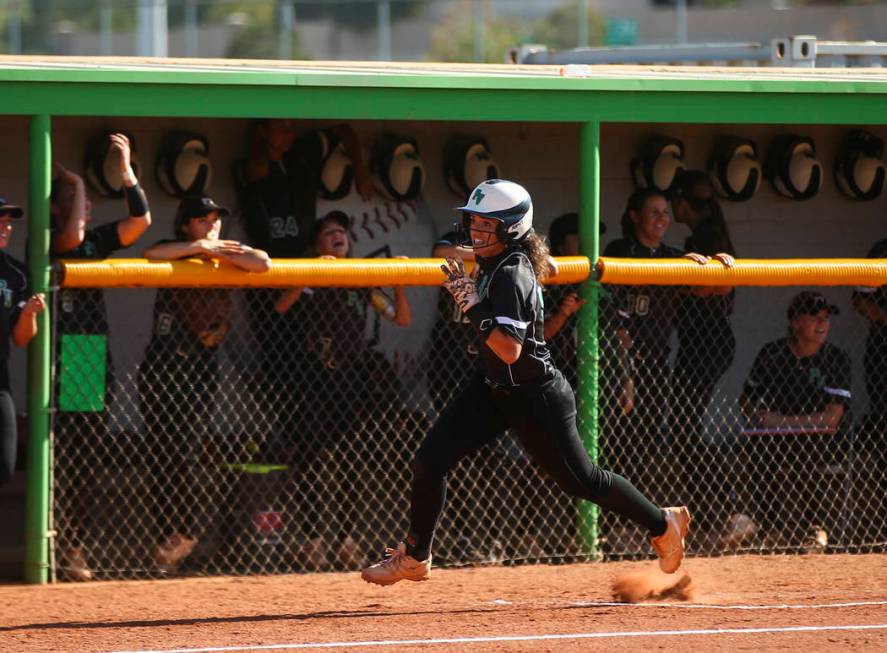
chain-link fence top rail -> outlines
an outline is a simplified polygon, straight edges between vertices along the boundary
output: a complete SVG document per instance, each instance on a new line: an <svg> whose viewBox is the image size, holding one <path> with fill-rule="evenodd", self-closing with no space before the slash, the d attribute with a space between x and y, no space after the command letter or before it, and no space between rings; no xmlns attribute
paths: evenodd
<svg viewBox="0 0 887 653"><path fill-rule="evenodd" d="M180 573L238 573L355 569L405 533L411 456L442 407L470 373L475 354L470 330L443 291L433 287L407 290L414 312L428 307L437 314L419 347L408 346L410 332L386 319L393 303L390 288L307 288L289 310L279 312L280 289L62 289L54 294L54 512L57 565L69 577L128 578ZM698 555L726 550L787 551L833 548L853 551L885 542L884 389L887 352L883 330L852 309L887 308L882 290L828 289L826 305L841 304L842 312L808 326L804 342L825 340L821 347L799 353L790 340L787 309L798 288L740 288L726 297L704 298L680 287L606 285L601 293L600 448L602 465L627 476L660 503L688 502L696 520L690 547ZM449 477L450 497L436 540L434 557L441 565L587 558L591 549L579 539L577 506L538 471L515 440L505 433L494 445L464 461ZM645 535L619 518L603 515L600 548L608 556L649 556ZM104 313L125 295L153 317L149 333L119 333ZM575 316L551 340L554 356L572 382L577 381ZM758 315L759 328L736 334L730 324L737 313ZM546 309L553 313L573 287L548 288ZM628 357L616 333L627 329L635 341ZM823 424L820 412L838 419Z"/></svg>

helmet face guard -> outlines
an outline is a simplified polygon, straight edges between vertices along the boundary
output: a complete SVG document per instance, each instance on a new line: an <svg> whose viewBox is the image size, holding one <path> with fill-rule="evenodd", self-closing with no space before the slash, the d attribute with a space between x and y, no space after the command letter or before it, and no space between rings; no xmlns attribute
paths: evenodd
<svg viewBox="0 0 887 653"><path fill-rule="evenodd" d="M461 198L467 196L477 185L486 180L499 178L500 174L499 166L492 157L488 143L485 138L461 135L455 135L449 139L444 148L444 170L446 184L454 194Z"/></svg>
<svg viewBox="0 0 887 653"><path fill-rule="evenodd" d="M709 175L718 197L732 201L739 202L751 199L759 187L762 176L755 143L747 139L733 136L721 136L717 140L707 165Z"/></svg>
<svg viewBox="0 0 887 653"><path fill-rule="evenodd" d="M882 159L884 144L882 140L874 135L862 130L852 130L844 139L839 147L834 166L834 180L840 191L849 198L862 201L873 201L883 193L885 180L885 166Z"/></svg>
<svg viewBox="0 0 887 653"><path fill-rule="evenodd" d="M377 138L371 150L371 168L377 188L387 198L394 201L405 201L415 199L419 196L424 185L425 175L424 166L419 155L418 145L415 139L390 133L386 133Z"/></svg>
<svg viewBox="0 0 887 653"><path fill-rule="evenodd" d="M685 167L683 160L685 149L682 141L669 137L657 134L649 137L642 143L638 155L631 160L630 167L630 174L637 188L652 188L665 192L671 189L677 176Z"/></svg>
<svg viewBox="0 0 887 653"><path fill-rule="evenodd" d="M495 179L482 182L475 187L465 205L457 208L463 213L462 228L470 236L472 214L498 221L495 233L499 242L507 246L520 242L532 232L533 209L530 195L523 187L513 182Z"/></svg>
<svg viewBox="0 0 887 653"><path fill-rule="evenodd" d="M209 157L209 145L205 136L194 132L176 131L165 134L155 164L155 175L157 183L168 195L181 198L187 195L202 195L209 189L212 173Z"/></svg>
<svg viewBox="0 0 887 653"><path fill-rule="evenodd" d="M778 136L768 147L763 174L770 182L776 192L790 199L799 200L806 200L816 195L820 189L822 177L822 166L816 158L815 144L811 138L790 134Z"/></svg>

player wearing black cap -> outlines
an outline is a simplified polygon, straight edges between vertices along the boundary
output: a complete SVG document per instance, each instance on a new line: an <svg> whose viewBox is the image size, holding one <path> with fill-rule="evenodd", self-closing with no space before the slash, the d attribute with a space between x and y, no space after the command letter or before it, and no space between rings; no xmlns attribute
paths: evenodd
<svg viewBox="0 0 887 653"><path fill-rule="evenodd" d="M532 202L527 190L511 181L489 180L477 185L462 210L477 257L476 277L467 276L461 259L450 258L444 267L446 286L469 320L478 337L478 370L439 418L414 457L409 530L406 539L383 560L363 570L362 576L365 581L387 586L403 579L417 581L429 578L433 535L445 501L447 473L464 457L497 438L509 426L514 427L527 452L564 490L628 517L648 530L663 570L670 573L679 567L690 519L687 508L657 508L622 477L599 468L588 458L577 430L574 393L560 372L553 366L543 336L543 301L538 277L547 272L547 252L543 241L532 232Z"/></svg>
<svg viewBox="0 0 887 653"><path fill-rule="evenodd" d="M849 413L851 401L851 362L846 352L827 342L832 316L839 313L839 308L830 304L819 292L805 291L794 297L787 310L788 336L765 344L756 357L740 397L740 408L753 427L746 431L746 447L754 450L749 454L755 465L764 465L763 473L755 472L761 481L753 486L760 517L766 527L783 525L777 507L782 506L795 519L805 517L808 521L816 517L814 509L821 502L812 498L820 495L810 485L816 469L829 470L838 461L840 440L844 428L850 424ZM793 486L783 486L782 477L786 469L792 469L798 480Z"/></svg>
<svg viewBox="0 0 887 653"><path fill-rule="evenodd" d="M9 343L10 339L19 347L25 346L37 332L36 315L45 309L44 294L31 294L25 265L4 251L9 245L13 230L13 221L22 218L23 212L21 207L8 203L5 198L0 197L0 487L12 476L15 467L17 443L16 416L11 392L8 362L10 351Z"/></svg>
<svg viewBox="0 0 887 653"><path fill-rule="evenodd" d="M232 301L229 289L160 288L155 301L152 337L146 349L138 374L139 407L149 438L147 455L154 482L152 495L155 518L162 531L161 542L153 548L154 561L161 570L170 572L191 553L197 541L197 533L193 532L190 507L182 504L191 494L193 463L212 432L213 399L218 389L218 364L216 354L230 327ZM265 252L234 241L220 239L221 219L230 212L208 196L191 196L180 202L174 222L175 238L157 242L144 252L146 259L171 260L194 257L220 259L246 271L263 272L270 269L270 260Z"/></svg>

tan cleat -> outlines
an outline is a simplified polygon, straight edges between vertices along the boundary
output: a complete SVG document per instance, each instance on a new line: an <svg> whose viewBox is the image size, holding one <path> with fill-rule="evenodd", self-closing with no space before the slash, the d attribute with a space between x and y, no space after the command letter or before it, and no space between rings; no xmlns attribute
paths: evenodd
<svg viewBox="0 0 887 653"><path fill-rule="evenodd" d="M163 573L173 573L177 570L179 563L191 554L197 543L197 538L187 538L189 537L177 532L166 538L162 544L155 548L154 553L154 562Z"/></svg>
<svg viewBox="0 0 887 653"><path fill-rule="evenodd" d="M667 525L666 532L659 536L651 538L651 543L659 559L659 566L663 572L671 574L679 569L684 553L684 539L688 532L691 520L689 512L685 506L664 508L663 510Z"/></svg>
<svg viewBox="0 0 887 653"><path fill-rule="evenodd" d="M402 580L419 581L428 580L431 567L431 555L427 560L419 561L406 554L406 544L401 542L396 549L387 548L385 552L387 557L380 562L363 569L360 577L367 582L384 586L391 585Z"/></svg>

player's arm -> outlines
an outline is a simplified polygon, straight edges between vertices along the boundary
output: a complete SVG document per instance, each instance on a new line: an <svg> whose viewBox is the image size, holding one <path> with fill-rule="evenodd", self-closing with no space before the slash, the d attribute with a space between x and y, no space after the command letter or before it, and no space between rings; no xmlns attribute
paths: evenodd
<svg viewBox="0 0 887 653"><path fill-rule="evenodd" d="M852 297L853 306L857 313L871 322L882 324L887 323L887 312L880 308L874 298L874 294L877 288L860 287L855 290Z"/></svg>
<svg viewBox="0 0 887 653"><path fill-rule="evenodd" d="M360 195L364 200L371 200L375 194L375 188L368 168L363 159L361 148L356 135L352 127L347 124L340 124L331 129L343 144L353 166L355 177L355 185Z"/></svg>
<svg viewBox="0 0 887 653"><path fill-rule="evenodd" d="M827 429L831 431L835 431L843 418L845 410L844 404L836 403L830 403L821 411L795 415L785 415L770 411L762 411L755 413L755 423L762 428L780 428L801 430L812 429Z"/></svg>
<svg viewBox="0 0 887 653"><path fill-rule="evenodd" d="M36 316L46 308L44 293L36 293L27 299L24 303L15 322L12 332L12 339L15 344L20 347L24 347L37 334L37 321Z"/></svg>
<svg viewBox="0 0 887 653"><path fill-rule="evenodd" d="M248 272L264 273L270 270L272 265L271 260L266 252L238 242L236 251L220 256L237 267Z"/></svg>
<svg viewBox="0 0 887 653"><path fill-rule="evenodd" d="M59 163L53 163L54 168L61 184L73 187L71 208L62 229L54 232L52 246L55 254L61 255L77 248L83 243L86 233L86 194L84 181L79 175L65 168Z"/></svg>
<svg viewBox="0 0 887 653"><path fill-rule="evenodd" d="M151 215L146 196L138 181L131 167L131 147L128 139L123 133L115 133L110 136L111 148L119 153L119 163L124 185L124 195L126 199L129 216L117 223L118 237L121 245L125 247L131 245L143 235L151 223Z"/></svg>
<svg viewBox="0 0 887 653"><path fill-rule="evenodd" d="M274 307L277 312L281 314L286 313L300 298L304 290L304 287L296 287L287 290L282 293L275 302Z"/></svg>
<svg viewBox="0 0 887 653"><path fill-rule="evenodd" d="M571 316L575 314L587 301L582 299L575 293L568 293L562 300L557 310L547 317L544 322L544 337L547 342L563 328Z"/></svg>

